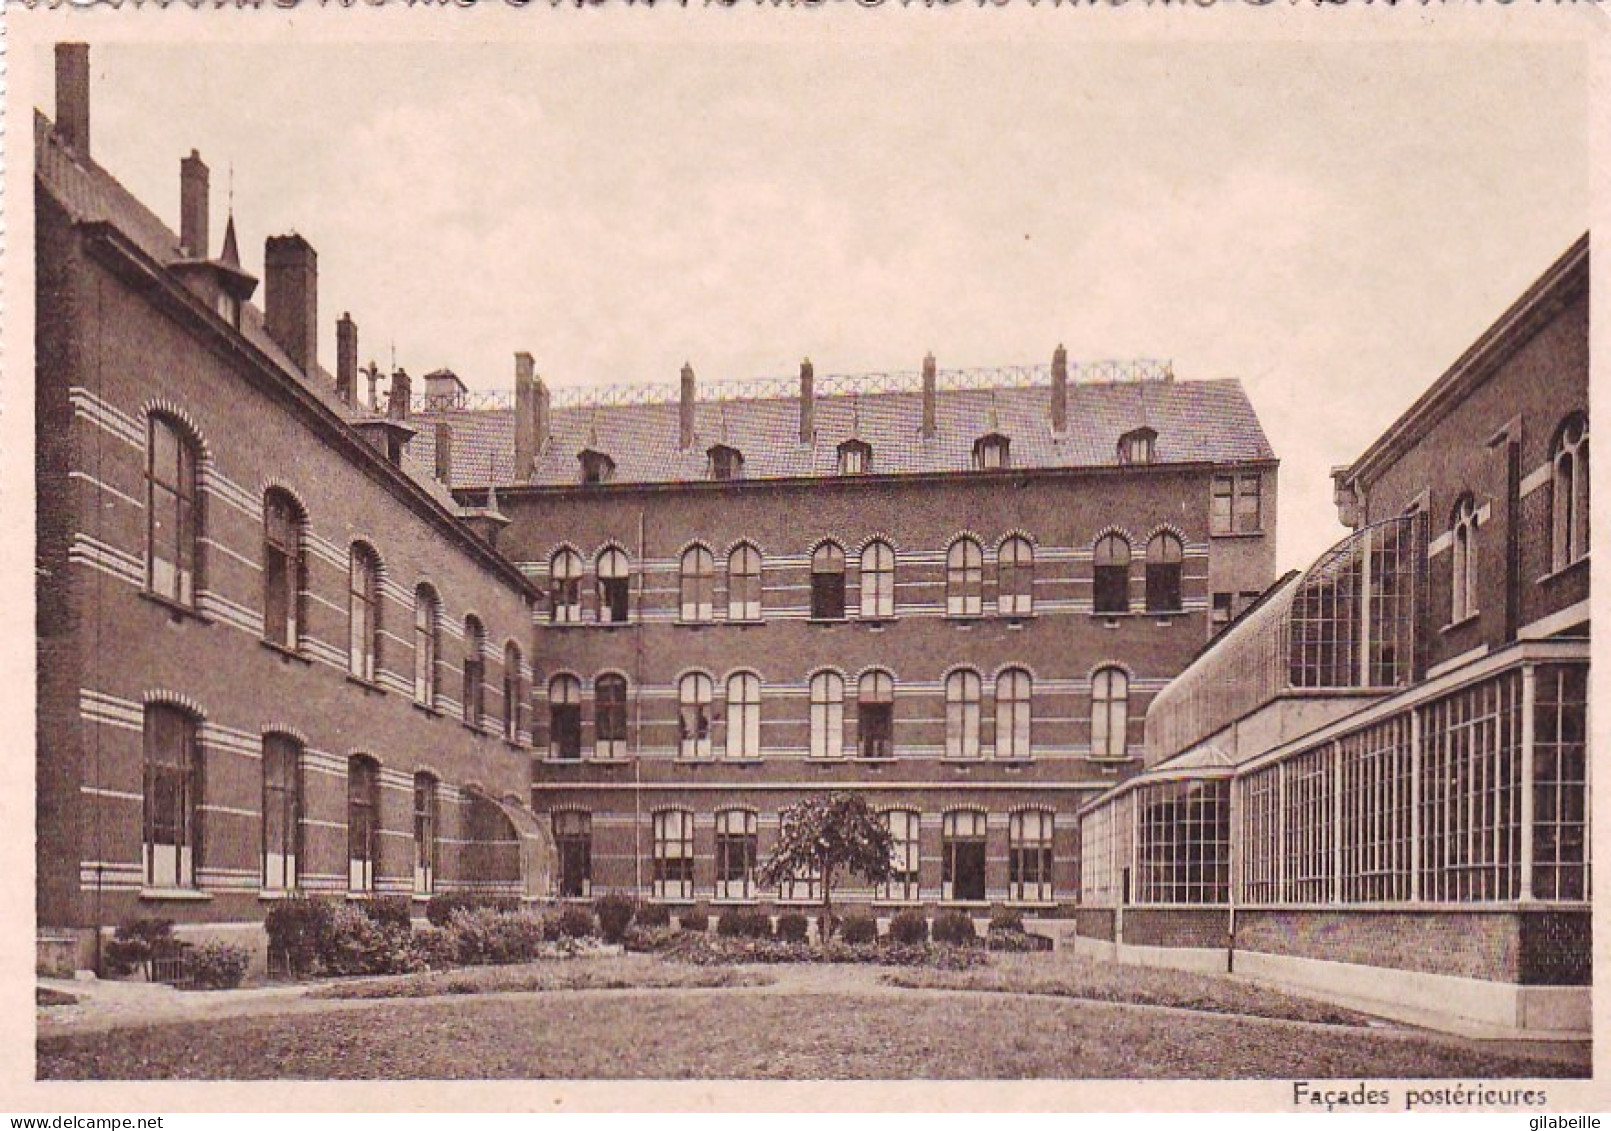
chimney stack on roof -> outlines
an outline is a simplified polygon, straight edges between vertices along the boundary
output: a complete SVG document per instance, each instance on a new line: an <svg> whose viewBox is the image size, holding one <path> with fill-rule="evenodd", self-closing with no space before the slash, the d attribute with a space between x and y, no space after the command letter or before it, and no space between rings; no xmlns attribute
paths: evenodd
<svg viewBox="0 0 1611 1131"><path fill-rule="evenodd" d="M305 374L311 374L317 367L317 259L313 248L299 234L267 238L265 249L266 290L265 295L265 327L269 335Z"/></svg>
<svg viewBox="0 0 1611 1131"><path fill-rule="evenodd" d="M90 73L88 45L83 43L58 43L55 47L56 117L55 129L58 138L69 148L87 158L90 153Z"/></svg>
<svg viewBox="0 0 1611 1131"><path fill-rule="evenodd" d="M337 364L336 385L338 397L348 406L355 406L357 401L358 347L357 328L349 313L344 313L337 324Z"/></svg>
<svg viewBox="0 0 1611 1131"><path fill-rule="evenodd" d="M1067 388L1068 384L1067 351L1060 343L1055 349L1052 364L1051 409L1051 420L1054 431L1061 432L1065 431L1067 426Z"/></svg>
<svg viewBox="0 0 1611 1131"><path fill-rule="evenodd" d="M692 365L685 361L681 371L680 405L679 418L679 450L687 450L693 446L695 432L696 393L695 374Z"/></svg>
<svg viewBox="0 0 1611 1131"><path fill-rule="evenodd" d="M800 366L800 442L811 443L815 438L814 415L814 371L810 358L804 358Z"/></svg>
<svg viewBox="0 0 1611 1131"><path fill-rule="evenodd" d="M529 477L535 463L547 439L549 411L547 391L540 379L535 374L533 357L529 352L522 351L515 353L516 369L515 383L516 403L515 426L515 455L514 478L516 483L524 483Z"/></svg>
<svg viewBox="0 0 1611 1131"><path fill-rule="evenodd" d="M925 439L934 437L937 431L936 420L937 375L936 360L931 351L924 358L922 372L922 420L920 433Z"/></svg>
<svg viewBox="0 0 1611 1131"><path fill-rule="evenodd" d="M452 488L452 431L450 425L445 422L436 422L434 430L435 476L445 486Z"/></svg>
<svg viewBox="0 0 1611 1131"><path fill-rule="evenodd" d="M411 380L405 369L400 367L392 374L390 387L387 416L391 420L406 421L410 416Z"/></svg>
<svg viewBox="0 0 1611 1131"><path fill-rule="evenodd" d="M209 169L193 148L190 155L181 161L180 241L182 254L189 259L204 260L209 257Z"/></svg>

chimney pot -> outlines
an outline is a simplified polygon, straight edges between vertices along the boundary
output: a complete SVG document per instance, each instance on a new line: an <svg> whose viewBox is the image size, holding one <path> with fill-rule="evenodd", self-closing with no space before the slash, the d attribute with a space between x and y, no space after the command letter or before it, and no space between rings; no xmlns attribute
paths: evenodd
<svg viewBox="0 0 1611 1131"><path fill-rule="evenodd" d="M1063 345L1059 344L1055 349L1052 364L1051 416L1053 429L1058 432L1065 432L1067 424L1067 388L1068 384L1067 353Z"/></svg>
<svg viewBox="0 0 1611 1131"><path fill-rule="evenodd" d="M57 43L55 47L56 107L56 135L67 147L86 157L90 155L90 81L89 46L83 43Z"/></svg>
<svg viewBox="0 0 1611 1131"><path fill-rule="evenodd" d="M357 397L358 355L358 345L357 328L349 313L344 313L337 324L337 392L340 399L349 406L355 406Z"/></svg>
<svg viewBox="0 0 1611 1131"><path fill-rule="evenodd" d="M922 420L920 432L925 439L934 437L937 431L936 418L937 377L936 360L931 351L925 356L922 372Z"/></svg>
<svg viewBox="0 0 1611 1131"><path fill-rule="evenodd" d="M317 364L317 258L313 248L298 234L268 238L265 247L265 327L269 335L305 374L312 374Z"/></svg>
<svg viewBox="0 0 1611 1131"><path fill-rule="evenodd" d="M809 358L804 358L800 366L800 442L811 443L815 438L814 415L814 371L812 363Z"/></svg>
<svg viewBox="0 0 1611 1131"><path fill-rule="evenodd" d="M185 257L204 260L208 258L210 246L209 233L209 170L195 149L181 161L181 249Z"/></svg>
<svg viewBox="0 0 1611 1131"><path fill-rule="evenodd" d="M679 421L679 449L688 450L694 443L696 398L694 369L686 361L681 371L681 387Z"/></svg>

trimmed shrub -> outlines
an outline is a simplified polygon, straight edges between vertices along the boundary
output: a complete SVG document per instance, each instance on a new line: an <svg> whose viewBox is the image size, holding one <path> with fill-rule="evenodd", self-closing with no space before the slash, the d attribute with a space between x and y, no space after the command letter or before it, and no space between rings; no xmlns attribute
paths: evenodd
<svg viewBox="0 0 1611 1131"><path fill-rule="evenodd" d="M490 908L455 911L447 929L456 941L456 954L459 962L465 964L506 964L527 961L540 955L544 949L544 924L542 918L529 912L501 911Z"/></svg>
<svg viewBox="0 0 1611 1131"><path fill-rule="evenodd" d="M679 919L679 926L685 931L704 933L709 929L709 914L702 911L690 911L682 914Z"/></svg>
<svg viewBox="0 0 1611 1131"><path fill-rule="evenodd" d="M426 917L432 926L446 927L454 911L465 910L489 909L508 912L519 910L519 900L513 897L463 892L434 894L426 904Z"/></svg>
<svg viewBox="0 0 1611 1131"><path fill-rule="evenodd" d="M771 936L771 924L768 916L756 909L744 907L729 907L722 911L717 922L717 934L722 937L763 939Z"/></svg>
<svg viewBox="0 0 1611 1131"><path fill-rule="evenodd" d="M410 947L418 963L426 969L441 970L452 968L459 963L459 938L452 929L427 926L413 931L410 941Z"/></svg>
<svg viewBox="0 0 1611 1131"><path fill-rule="evenodd" d="M330 900L294 895L275 902L268 911L264 924L269 943L270 964L280 963L291 977L308 976L318 970L321 941L327 932L334 905Z"/></svg>
<svg viewBox="0 0 1611 1131"><path fill-rule="evenodd" d="M637 905L634 920L638 926L648 929L669 927L671 919L670 908L663 904L645 902Z"/></svg>
<svg viewBox="0 0 1611 1131"><path fill-rule="evenodd" d="M1016 909L998 907L993 910L989 923L989 930L994 931L1008 930L1013 931L1022 931L1024 921L1022 912Z"/></svg>
<svg viewBox="0 0 1611 1131"><path fill-rule="evenodd" d="M846 914L840 929L840 938L846 945L853 945L873 943L877 941L878 933L876 919L870 914L858 911Z"/></svg>
<svg viewBox="0 0 1611 1131"><path fill-rule="evenodd" d="M677 935L668 927L646 928L634 923L624 934L622 944L627 951L650 953L660 951L670 947Z"/></svg>
<svg viewBox="0 0 1611 1131"><path fill-rule="evenodd" d="M593 912L585 906L577 905L568 905L561 910L557 922L559 933L562 938L582 938L596 933L598 928Z"/></svg>
<svg viewBox="0 0 1611 1131"><path fill-rule="evenodd" d="M805 915L797 911L786 911L778 917L775 936L780 940L791 942L805 942L809 932L809 922Z"/></svg>
<svg viewBox="0 0 1611 1131"><path fill-rule="evenodd" d="M398 895L375 896L364 901L360 905L373 921L384 928L405 933L412 931L412 903L410 897Z"/></svg>
<svg viewBox="0 0 1611 1131"><path fill-rule="evenodd" d="M937 943L964 946L973 945L977 940L977 934L972 918L961 911L945 911L936 916L932 930L933 940Z"/></svg>
<svg viewBox="0 0 1611 1131"><path fill-rule="evenodd" d="M905 909L893 916L890 923L889 936L893 942L905 945L915 945L927 942L929 938L929 924L923 912L917 909Z"/></svg>
<svg viewBox="0 0 1611 1131"><path fill-rule="evenodd" d="M184 949L182 944L173 937L173 920L158 918L140 918L125 921L116 928L113 938L105 944L103 955L109 974L120 977L129 975L155 958L170 957Z"/></svg>
<svg viewBox="0 0 1611 1131"><path fill-rule="evenodd" d="M241 984L250 961L250 951L246 947L219 941L209 941L191 948L187 958L187 967L191 984L199 989L233 989Z"/></svg>
<svg viewBox="0 0 1611 1131"><path fill-rule="evenodd" d="M626 894L611 892L598 900L595 905L600 932L607 943L619 943L633 920L635 910L634 901ZM557 922L562 925L565 912L571 911L571 907L566 907Z"/></svg>

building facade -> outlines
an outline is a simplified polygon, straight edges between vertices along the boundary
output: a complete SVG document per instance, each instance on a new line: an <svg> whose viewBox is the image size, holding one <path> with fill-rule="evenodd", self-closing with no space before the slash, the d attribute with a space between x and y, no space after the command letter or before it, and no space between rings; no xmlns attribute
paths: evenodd
<svg viewBox="0 0 1611 1131"><path fill-rule="evenodd" d="M1588 336L1589 246L1585 235L1357 461L1334 472L1340 516L1355 531L1303 573L1288 576L1155 698L1145 723L1148 750L1163 760L1082 810L1081 945L1097 953L1248 973L1428 1016L1451 1017L1476 1031L1588 1031L1591 972L1588 708L1589 612Z"/></svg>
<svg viewBox="0 0 1611 1131"><path fill-rule="evenodd" d="M267 905L289 892L418 895L464 888L547 895L552 847L529 813L532 585L486 541L489 528L404 453L408 426L359 405L356 326L345 316L338 325L338 378L317 366L317 256L300 236L268 240L264 309L248 302L258 282L240 269L232 217L218 255L208 235L207 168L194 152L181 166L179 234L133 198L90 156L88 50L65 44L57 52L57 121L36 118L37 328L38 921L42 935L91 962L98 930L144 914L191 924L259 923Z"/></svg>
<svg viewBox="0 0 1611 1131"><path fill-rule="evenodd" d="M939 370L931 358L915 374L818 378L808 361L793 382L697 384L690 368L676 387L628 386L558 405L521 355L513 405L470 407L461 388L441 375L416 406L421 460L449 463L460 502L486 506L489 468L508 525L498 545L537 584L534 808L556 835L564 898L622 889L675 905L817 901L815 878L758 890L752 872L776 840L780 811L815 792L858 791L888 822L897 842L897 879L877 890L845 890L844 898L890 905L1055 908L1076 898L1079 804L1144 766L1141 722L1150 699L1204 644L1222 613L1262 591L1273 575L1276 462L1238 383L1176 381L1165 365L1072 366L1060 348L1049 367L982 373Z"/></svg>

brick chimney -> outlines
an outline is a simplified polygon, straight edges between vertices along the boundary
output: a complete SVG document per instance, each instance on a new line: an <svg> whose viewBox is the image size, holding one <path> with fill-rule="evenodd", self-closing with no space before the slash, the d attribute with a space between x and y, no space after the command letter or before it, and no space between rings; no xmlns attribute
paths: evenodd
<svg viewBox="0 0 1611 1131"><path fill-rule="evenodd" d="M690 364L686 362L681 370L680 406L679 417L679 450L688 450L694 443L696 396L695 373Z"/></svg>
<svg viewBox="0 0 1611 1131"><path fill-rule="evenodd" d="M90 73L88 45L83 43L57 43L55 47L56 107L55 134L67 147L86 157L90 155Z"/></svg>
<svg viewBox="0 0 1611 1131"><path fill-rule="evenodd" d="M934 437L936 433L936 408L937 380L936 359L931 351L924 358L922 370L922 421L919 434L925 439Z"/></svg>
<svg viewBox="0 0 1611 1131"><path fill-rule="evenodd" d="M299 234L269 237L265 247L265 323L268 334L304 373L311 373L316 366L317 346L317 259L313 248Z"/></svg>
<svg viewBox="0 0 1611 1131"><path fill-rule="evenodd" d="M804 358L800 366L800 442L811 443L815 437L814 414L814 371L810 358Z"/></svg>
<svg viewBox="0 0 1611 1131"><path fill-rule="evenodd" d="M181 160L180 242L183 255L189 259L206 260L209 256L209 169L194 148L188 157Z"/></svg>
<svg viewBox="0 0 1611 1131"><path fill-rule="evenodd" d="M517 482L522 481L529 475L539 449L537 434L537 383L534 373L534 358L529 352L522 351L515 354L516 369L515 382L516 409L515 422L515 477Z"/></svg>
<svg viewBox="0 0 1611 1131"><path fill-rule="evenodd" d="M452 433L451 426L445 422L436 422L434 430L435 476L445 486L452 487Z"/></svg>
<svg viewBox="0 0 1611 1131"><path fill-rule="evenodd" d="M411 391L411 380L405 369L399 367L392 375L390 384L387 417L392 420L405 421L409 418Z"/></svg>
<svg viewBox="0 0 1611 1131"><path fill-rule="evenodd" d="M1067 426L1067 387L1068 383L1067 360L1067 351L1060 343L1055 349L1052 364L1051 409L1051 420L1054 431L1061 432L1065 431Z"/></svg>
<svg viewBox="0 0 1611 1131"><path fill-rule="evenodd" d="M336 382L337 394L346 405L355 406L357 401L358 347L357 326L348 313L344 313L337 324L337 367Z"/></svg>

